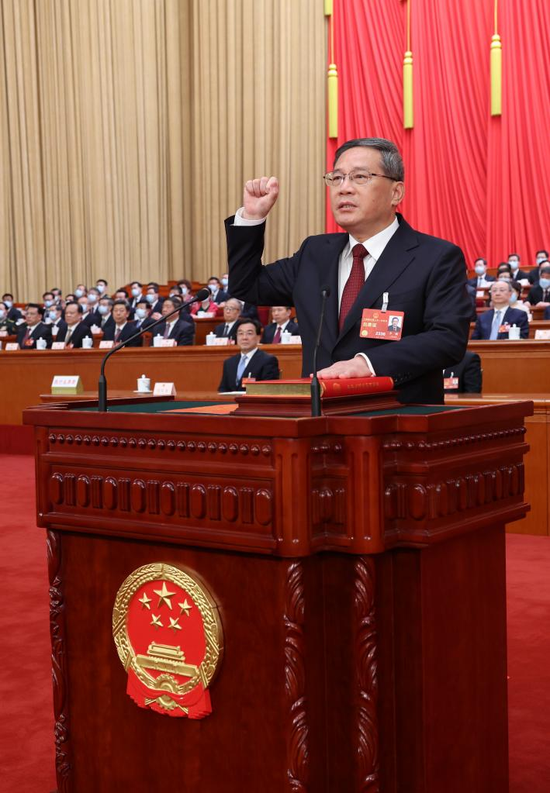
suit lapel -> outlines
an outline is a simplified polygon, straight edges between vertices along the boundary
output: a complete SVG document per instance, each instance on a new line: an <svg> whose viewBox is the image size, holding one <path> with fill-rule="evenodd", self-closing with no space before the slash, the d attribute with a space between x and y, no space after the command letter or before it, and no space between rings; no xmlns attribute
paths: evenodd
<svg viewBox="0 0 550 793"><path fill-rule="evenodd" d="M319 264L318 271L320 289L324 286L328 286L331 291L326 303L324 323L324 335L327 339L328 345L332 347L335 343L338 336L338 284L339 258L349 240L349 236L346 232L327 236L326 241L328 250L326 255Z"/></svg>
<svg viewBox="0 0 550 793"><path fill-rule="evenodd" d="M359 321L364 308L372 308L385 292L389 292L391 302L391 287L414 258L414 249L419 245L417 235L413 230L399 214L399 227L389 242L373 268L357 299L346 317L340 338L346 334Z"/></svg>

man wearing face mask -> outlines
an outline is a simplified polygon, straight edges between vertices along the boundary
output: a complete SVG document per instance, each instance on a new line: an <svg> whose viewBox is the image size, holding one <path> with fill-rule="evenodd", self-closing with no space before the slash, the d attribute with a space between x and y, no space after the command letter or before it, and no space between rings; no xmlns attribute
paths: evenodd
<svg viewBox="0 0 550 793"><path fill-rule="evenodd" d="M488 284L495 281L494 277L487 274L487 261L483 258L479 258L475 260L474 265L475 277L469 278L467 283L478 289L486 288Z"/></svg>
<svg viewBox="0 0 550 793"><path fill-rule="evenodd" d="M101 297L108 297L108 282L104 279L101 278L96 280L96 288L99 293Z"/></svg>
<svg viewBox="0 0 550 793"><path fill-rule="evenodd" d="M151 308L149 302L144 298L137 303L134 316L135 318L135 326L136 332L139 330L145 330L149 325L153 324L155 320L150 316L151 312Z"/></svg>
<svg viewBox="0 0 550 793"><path fill-rule="evenodd" d="M151 307L151 315L154 320L160 319L162 315L162 307L164 300L159 295L159 284L154 282L150 282L147 287L146 298Z"/></svg>
<svg viewBox="0 0 550 793"><path fill-rule="evenodd" d="M550 263L546 260L540 267L540 274L538 283L531 288L527 297L527 301L535 308L547 308L550 304Z"/></svg>
<svg viewBox="0 0 550 793"><path fill-rule="evenodd" d="M17 328L16 323L12 320L8 318L8 308L4 302L0 302L0 334L5 335L13 335L17 333Z"/></svg>
<svg viewBox="0 0 550 793"><path fill-rule="evenodd" d="M2 297L2 301L5 305L7 309L8 313L7 318L11 320L17 324L21 324L23 321L23 316L20 310L14 306L14 296L9 293L5 293Z"/></svg>
<svg viewBox="0 0 550 793"><path fill-rule="evenodd" d="M87 287L83 284L78 284L75 289L74 292L74 297L77 299L86 296L87 292Z"/></svg>
<svg viewBox="0 0 550 793"><path fill-rule="evenodd" d="M501 262L497 269L497 280L503 280L512 281L513 277L512 270L510 266L507 262Z"/></svg>
<svg viewBox="0 0 550 793"><path fill-rule="evenodd" d="M221 283L220 279L212 275L208 280L208 288L210 289L212 296L212 300L219 305L223 305L227 300L229 296L221 287Z"/></svg>
<svg viewBox="0 0 550 793"><path fill-rule="evenodd" d="M66 332L67 324L63 318L61 305L56 303L48 310L45 316L45 321L49 326L51 330L53 340L56 341L59 334L63 335Z"/></svg>
<svg viewBox="0 0 550 793"><path fill-rule="evenodd" d="M520 281L524 280L528 281L529 273L520 269L520 258L519 254L515 253L510 253L508 257L508 264L511 269L514 281Z"/></svg>
<svg viewBox="0 0 550 793"><path fill-rule="evenodd" d="M104 333L107 331L111 332L115 325L112 315L112 310L114 301L108 297L102 297L99 302L99 306L94 314L94 320L93 324L97 327Z"/></svg>
<svg viewBox="0 0 550 793"><path fill-rule="evenodd" d="M78 298L77 302L82 307L82 313L80 321L89 328L94 323L94 319L93 314L90 310L90 307L87 296L83 296Z"/></svg>
<svg viewBox="0 0 550 793"><path fill-rule="evenodd" d="M536 268L530 271L528 275L528 279L531 284L535 285L538 283L540 272L540 267L543 263L547 261L549 257L549 254L546 250L542 249L536 252L535 261L536 259Z"/></svg>
<svg viewBox="0 0 550 793"><path fill-rule="evenodd" d="M46 292L42 294L43 302L43 306L46 312L55 304L55 298L52 292Z"/></svg>
<svg viewBox="0 0 550 793"><path fill-rule="evenodd" d="M142 292L142 285L139 281L135 281L130 284L131 298L130 302L130 306L134 311L141 299L144 299L144 296Z"/></svg>

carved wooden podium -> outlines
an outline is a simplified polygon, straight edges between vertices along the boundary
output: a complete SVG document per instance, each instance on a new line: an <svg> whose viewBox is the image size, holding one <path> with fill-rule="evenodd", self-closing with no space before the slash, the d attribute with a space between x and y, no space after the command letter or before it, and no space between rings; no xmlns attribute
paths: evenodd
<svg viewBox="0 0 550 793"><path fill-rule="evenodd" d="M532 411L531 403L472 408L403 407L401 412L311 419L250 418L202 413L169 413L178 403L116 406L106 415L76 403L27 409L24 420L36 429L38 522L48 530L58 793L164 792L193 793L373 792L394 793L501 793L508 791L504 524L524 517L528 507L523 498L524 416ZM210 689L213 713L204 719L172 718L138 707L126 693L126 676L113 641L111 620L116 593L126 577L141 565L166 562L198 575L216 599L223 627L224 658Z"/></svg>

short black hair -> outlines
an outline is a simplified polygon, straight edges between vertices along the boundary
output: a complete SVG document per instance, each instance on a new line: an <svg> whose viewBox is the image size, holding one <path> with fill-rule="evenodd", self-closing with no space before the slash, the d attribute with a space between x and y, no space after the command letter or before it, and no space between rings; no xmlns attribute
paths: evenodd
<svg viewBox="0 0 550 793"><path fill-rule="evenodd" d="M149 282L147 285L148 290L150 288L156 289L155 290L155 291L159 292L159 284L155 282Z"/></svg>
<svg viewBox="0 0 550 793"><path fill-rule="evenodd" d="M68 301L65 306L65 311L69 306L73 306L73 305L77 307L78 313L83 314L83 305L75 301Z"/></svg>
<svg viewBox="0 0 550 793"><path fill-rule="evenodd" d="M119 292L121 292L125 294L126 298L128 298L129 297L128 292L125 288L120 288L116 290L115 294Z"/></svg>
<svg viewBox="0 0 550 793"><path fill-rule="evenodd" d="M487 266L487 261L485 258L481 257L477 257L474 261L474 266L477 262L482 261L484 265Z"/></svg>
<svg viewBox="0 0 550 793"><path fill-rule="evenodd" d="M508 259L513 256L513 257L517 257L519 261L521 259L520 255L517 253L509 253L508 255Z"/></svg>
<svg viewBox="0 0 550 793"><path fill-rule="evenodd" d="M123 305L129 312L130 308L128 301L127 301L123 299L117 299L113 301L113 308L118 305ZM122 290L117 290L120 291Z"/></svg>
<svg viewBox="0 0 550 793"><path fill-rule="evenodd" d="M146 306L148 308L146 309L151 309L151 304L145 299L141 299L137 301L136 307L142 305Z"/></svg>
<svg viewBox="0 0 550 793"><path fill-rule="evenodd" d="M220 279L216 276L213 276L213 275L208 278L208 282L214 280L218 282L219 285L221 283Z"/></svg>
<svg viewBox="0 0 550 793"><path fill-rule="evenodd" d="M518 296L520 296L523 288L520 282L512 279L511 284L512 288L518 293Z"/></svg>
<svg viewBox="0 0 550 793"><path fill-rule="evenodd" d="M256 331L256 335L260 336L263 331L263 325L257 320L253 318L241 318L236 321L235 326L235 332L237 332L240 326L247 324L251 324L255 327Z"/></svg>
<svg viewBox="0 0 550 793"><path fill-rule="evenodd" d="M3 300L6 298L12 298L13 300L13 294L9 293L4 293L2 297L2 301Z"/></svg>
<svg viewBox="0 0 550 793"><path fill-rule="evenodd" d="M163 304L163 306L166 302L170 302L174 305L174 309L182 307L183 303L183 302L179 297L175 296L176 297L168 297L164 299Z"/></svg>
<svg viewBox="0 0 550 793"><path fill-rule="evenodd" d="M502 262L498 264L497 272L499 272L506 271L511 273L512 269L508 262Z"/></svg>
<svg viewBox="0 0 550 793"><path fill-rule="evenodd" d="M96 284L99 283L103 283L106 285L108 285L108 281L106 279L102 278L98 278L97 280L96 278Z"/></svg>
<svg viewBox="0 0 550 793"><path fill-rule="evenodd" d="M142 285L139 281L132 281L130 284L130 286L134 286L135 285L140 287L141 289Z"/></svg>
<svg viewBox="0 0 550 793"><path fill-rule="evenodd" d="M334 156L333 168L335 167L338 160L344 152L351 148L362 147L374 149L380 152L381 158L381 167L385 175L396 181L404 181L404 164L400 153L394 142L381 138L359 138L347 141L338 148Z"/></svg>
<svg viewBox="0 0 550 793"><path fill-rule="evenodd" d="M541 250L537 250L536 254L544 254L547 259L549 255L547 251L543 249L539 249Z"/></svg>
<svg viewBox="0 0 550 793"><path fill-rule="evenodd" d="M36 308L41 317L43 317L44 313L44 308L40 305L36 303L27 303L26 305L26 309L31 308Z"/></svg>

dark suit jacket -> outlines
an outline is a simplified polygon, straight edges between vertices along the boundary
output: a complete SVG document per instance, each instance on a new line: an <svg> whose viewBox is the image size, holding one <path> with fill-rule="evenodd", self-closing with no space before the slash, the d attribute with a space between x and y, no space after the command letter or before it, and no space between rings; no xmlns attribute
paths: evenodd
<svg viewBox="0 0 550 793"><path fill-rule="evenodd" d="M229 293L225 291L221 288L217 293L215 297L213 298L214 302L218 304L224 302L226 302L229 298Z"/></svg>
<svg viewBox="0 0 550 793"><path fill-rule="evenodd" d="M549 302L545 301L544 294L545 291L538 283L530 289L528 295L526 299L531 305L535 305L542 301Z"/></svg>
<svg viewBox="0 0 550 793"><path fill-rule="evenodd" d="M519 309L507 308L502 318L501 325L519 325L521 338L528 338L529 332L529 327L527 313ZM490 337L492 323L494 315L494 308L479 315L471 337L474 340L488 340ZM498 334L497 340L508 339L508 332L503 332Z"/></svg>
<svg viewBox="0 0 550 793"><path fill-rule="evenodd" d="M73 348L78 349L82 348L82 339L85 337L93 338L89 325L82 321L80 321L75 328L71 335L69 342L68 342ZM55 339L56 342L66 342L68 327L63 331L60 330Z"/></svg>
<svg viewBox="0 0 550 793"><path fill-rule="evenodd" d="M349 239L348 234L325 234L307 238L295 255L264 267L261 262L265 224L254 226L233 226L233 217L226 221L231 292L241 299L260 305L295 305L299 317L302 342L303 377L311 374L314 347L321 306L321 286L328 285L332 291L327 301L324 326L317 365L322 368L340 360L348 360L363 351L368 356L377 375L393 377L401 402L438 404L443 402L443 368L462 360L466 347L472 310L465 288L465 262L461 250L452 243L414 231L399 214L399 227L377 262L346 319L342 331L338 329L338 259ZM403 338L397 342L361 338L359 334L363 308L381 308L384 291L389 293L389 311L401 310L405 312Z"/></svg>
<svg viewBox="0 0 550 793"><path fill-rule="evenodd" d="M194 342L195 328L193 320L184 319L180 317L173 327L168 337L168 338L176 340L178 346L188 346L193 345ZM157 327L152 330L153 337L159 334L164 335L166 323L162 322Z"/></svg>
<svg viewBox="0 0 550 793"><path fill-rule="evenodd" d="M528 273L527 277L530 283L534 285L538 284L539 279L540 275L538 266L534 268Z"/></svg>
<svg viewBox="0 0 550 793"><path fill-rule="evenodd" d="M127 321L127 322L122 329L120 336L115 343L119 343L128 339L135 334L139 330L132 321ZM117 332L117 326L113 319L112 327L109 323L106 323L106 328L104 331L103 340L115 341L115 339ZM128 347L140 347L143 345L143 341L142 337L139 337L125 345Z"/></svg>
<svg viewBox="0 0 550 793"><path fill-rule="evenodd" d="M279 363L276 357L261 350L257 349L247 366L244 375L245 378L251 377L257 380L272 380L279 379ZM242 378L237 382L237 371L241 356L240 352L224 361L222 377L218 390L220 392L228 391L245 390L242 384Z"/></svg>
<svg viewBox="0 0 550 793"><path fill-rule="evenodd" d="M21 319L22 319L22 313L17 307L13 306L9 309L8 308L7 318L15 322L16 322Z"/></svg>
<svg viewBox="0 0 550 793"><path fill-rule="evenodd" d="M277 323L273 322L265 328L263 333L262 340L262 344L272 344L277 327ZM300 331L296 322L292 319L290 319L285 329L294 336L300 336Z"/></svg>
<svg viewBox="0 0 550 793"><path fill-rule="evenodd" d="M215 327L213 333L214 331L215 336L219 338L224 337L224 332L226 323L224 322ZM234 341L236 341L236 334L238 326L237 322L234 323L229 333L228 337Z"/></svg>
<svg viewBox="0 0 550 793"><path fill-rule="evenodd" d="M476 274L476 276L468 279L467 283L472 285L473 287L477 288L478 277ZM486 275L484 279L487 282L494 282L496 279L492 276Z"/></svg>
<svg viewBox="0 0 550 793"><path fill-rule="evenodd" d="M544 312L543 319L546 320L550 319L550 306L546 308L545 308Z"/></svg>
<svg viewBox="0 0 550 793"><path fill-rule="evenodd" d="M467 350L461 362L453 366L447 368L444 372L444 378L456 377L459 379L458 388L451 390L446 390L446 393L481 393L482 389L482 373L480 356L476 353Z"/></svg>
<svg viewBox="0 0 550 793"><path fill-rule="evenodd" d="M47 348L50 348L52 343L52 338L50 326L40 321L31 332L29 340L32 343L24 343L23 339L24 339L27 331L27 327L26 323L17 326L17 342L19 345L20 349L36 349L36 343L37 339L42 338L46 340Z"/></svg>

